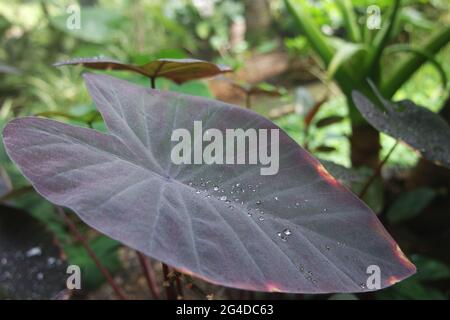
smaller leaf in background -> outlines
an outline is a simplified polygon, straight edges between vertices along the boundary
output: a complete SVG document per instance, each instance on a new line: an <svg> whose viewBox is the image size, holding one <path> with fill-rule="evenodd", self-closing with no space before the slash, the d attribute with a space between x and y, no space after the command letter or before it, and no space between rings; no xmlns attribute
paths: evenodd
<svg viewBox="0 0 450 320"><path fill-rule="evenodd" d="M276 87L267 83L249 84L237 82L231 82L232 86L242 91L247 94L253 95L257 95L276 96L278 97L283 95L285 90Z"/></svg>
<svg viewBox="0 0 450 320"><path fill-rule="evenodd" d="M416 254L411 257L413 262L416 264L418 271L416 275L415 274L415 279L421 281L432 281L445 280L450 279L450 266L449 266L442 262L425 256Z"/></svg>
<svg viewBox="0 0 450 320"><path fill-rule="evenodd" d="M60 246L55 245L55 236L45 228L43 224L24 211L0 204L0 299L55 299L62 296L66 289L66 266Z"/></svg>
<svg viewBox="0 0 450 320"><path fill-rule="evenodd" d="M317 128L321 128L327 126L337 123L341 122L345 118L341 116L330 116L320 119L321 120L317 121L316 126Z"/></svg>
<svg viewBox="0 0 450 320"><path fill-rule="evenodd" d="M96 288L106 280L86 251L81 245L66 245L64 249L68 257L69 263L79 265L83 276L83 289L92 289ZM90 241L91 248L102 263L108 270L109 272L114 273L120 268L120 263L118 257L118 250L120 243L105 236L99 236Z"/></svg>
<svg viewBox="0 0 450 320"><path fill-rule="evenodd" d="M404 100L394 104L380 96L376 88L372 86L379 99L383 105L385 111L382 110L361 93L356 91L352 94L355 105L367 121L378 130L387 134L394 138L401 140L420 152L424 158L438 164L450 167L450 127L443 118L424 107L419 106L408 100Z"/></svg>
<svg viewBox="0 0 450 320"><path fill-rule="evenodd" d="M233 71L228 66L216 64L207 61L195 59L158 59L139 66L125 63L112 59L104 57L91 57L89 58L78 58L55 63L54 66L75 65L82 65L88 68L100 70L124 70L136 72L153 79L163 77L171 80L178 84L191 80L215 76L224 73Z"/></svg>
<svg viewBox="0 0 450 320"><path fill-rule="evenodd" d="M390 207L387 212L387 217L389 221L393 224L397 224L401 222L406 221L420 214L425 207L430 204L437 194L437 192L430 188L420 188L410 191L401 194L397 199Z"/></svg>

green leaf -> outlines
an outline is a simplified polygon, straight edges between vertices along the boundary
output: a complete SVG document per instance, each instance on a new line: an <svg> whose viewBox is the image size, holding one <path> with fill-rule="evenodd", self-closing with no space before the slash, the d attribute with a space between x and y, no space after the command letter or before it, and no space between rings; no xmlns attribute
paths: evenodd
<svg viewBox="0 0 450 320"><path fill-rule="evenodd" d="M441 78L443 88L445 89L447 85L447 78L446 73L442 65L435 59L433 55L425 50L420 49L418 48L414 48L407 45L401 44L396 44L398 45L393 45L386 48L385 53L386 54L390 54L400 52L409 52L427 59L428 63L429 62L435 67L439 74Z"/></svg>
<svg viewBox="0 0 450 320"><path fill-rule="evenodd" d="M418 272L415 276L415 279L421 281L433 281L450 279L450 267L444 263L434 259L421 255L412 255L412 261L416 264Z"/></svg>
<svg viewBox="0 0 450 320"><path fill-rule="evenodd" d="M392 205L388 210L387 215L389 221L393 224L397 224L401 222L409 220L420 214L424 208L426 208L435 197L438 193L432 189L428 188L415 189L415 190L403 193L400 196Z"/></svg>
<svg viewBox="0 0 450 320"><path fill-rule="evenodd" d="M400 62L390 75L381 82L380 90L385 98L391 98L402 85L418 70L420 66L430 60L426 57L421 55L411 55L410 57ZM450 41L450 26L444 26L433 35L430 36L428 41L419 46L424 51L430 54L435 54L448 44Z"/></svg>
<svg viewBox="0 0 450 320"><path fill-rule="evenodd" d="M395 0L388 20L386 25L376 34L373 44L374 50L370 57L368 66L372 73L372 77L377 80L380 70L380 60L383 52L391 37L397 18L400 7L400 0Z"/></svg>
<svg viewBox="0 0 450 320"><path fill-rule="evenodd" d="M358 27L357 20L352 3L352 1L348 0L336 0L336 4L341 12L348 35L351 41L356 42L361 42L361 33Z"/></svg>
<svg viewBox="0 0 450 320"><path fill-rule="evenodd" d="M402 282L398 283L394 286L378 292L376 294L377 299L384 300L445 300L448 298L443 293L435 289L426 286L422 284L415 278L410 278Z"/></svg>
<svg viewBox="0 0 450 320"><path fill-rule="evenodd" d="M292 15L294 17L295 21L307 38L314 50L321 58L325 64L325 66L329 64L334 54L333 50L329 42L325 36L321 32L319 28L315 24L312 18L307 14L306 10L304 10L305 4L301 1L285 0L285 3L288 10ZM302 2L303 6L299 6Z"/></svg>
<svg viewBox="0 0 450 320"><path fill-rule="evenodd" d="M362 44L356 44L347 42L343 42L339 47L338 51L336 53L333 57L327 69L327 75L329 78L333 78L339 68L340 68L348 62L355 58L355 56L359 53L367 51L367 48Z"/></svg>

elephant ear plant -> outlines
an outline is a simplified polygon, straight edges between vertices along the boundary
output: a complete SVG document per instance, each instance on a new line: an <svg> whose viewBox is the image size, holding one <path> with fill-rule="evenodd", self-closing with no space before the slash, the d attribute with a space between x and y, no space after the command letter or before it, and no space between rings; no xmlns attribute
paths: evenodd
<svg viewBox="0 0 450 320"><path fill-rule="evenodd" d="M87 73L84 77L88 90L107 126L108 132L104 133L43 118L27 117L11 120L4 129L3 140L8 154L40 194L54 204L72 209L85 223L122 243L171 266L181 272L224 286L257 291L301 293L361 292L387 287L413 274L415 269L369 208L331 176L322 165L271 122L249 110L213 100L141 87L113 77ZM174 164L170 154L177 143L171 139L173 131L180 128L193 132L194 121L201 121L204 132L214 129L224 132L228 129L279 129L279 172L274 175L261 175L262 164ZM374 266L380 269L380 286L367 286L368 270ZM270 147L274 151L273 138Z"/></svg>

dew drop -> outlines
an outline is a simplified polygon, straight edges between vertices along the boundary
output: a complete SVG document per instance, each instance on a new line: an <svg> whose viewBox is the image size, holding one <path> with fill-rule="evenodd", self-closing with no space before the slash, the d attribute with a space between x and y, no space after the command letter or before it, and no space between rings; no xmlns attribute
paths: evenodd
<svg viewBox="0 0 450 320"><path fill-rule="evenodd" d="M262 201L258 200L257 202L256 200L256 205L261 205Z"/></svg>
<svg viewBox="0 0 450 320"><path fill-rule="evenodd" d="M258 219L259 221L263 221L266 219L262 216L259 216Z"/></svg>
<svg viewBox="0 0 450 320"><path fill-rule="evenodd" d="M276 195L274 198L275 201L279 201L279 199Z"/></svg>
<svg viewBox="0 0 450 320"><path fill-rule="evenodd" d="M287 236L291 235L292 233L290 229L287 228L283 230L283 234Z"/></svg>
<svg viewBox="0 0 450 320"><path fill-rule="evenodd" d="M44 274L40 272L36 275L36 278L39 280L43 280L44 278Z"/></svg>
<svg viewBox="0 0 450 320"><path fill-rule="evenodd" d="M219 189L219 187L218 186L214 186L213 189L214 191L218 191Z"/></svg>
<svg viewBox="0 0 450 320"><path fill-rule="evenodd" d="M37 256L41 255L42 251L41 252L41 248L37 247L34 247L32 248L26 252L26 256L29 257Z"/></svg>
<svg viewBox="0 0 450 320"><path fill-rule="evenodd" d="M226 201L227 199L227 197L225 196L221 196L220 199L222 201Z"/></svg>
<svg viewBox="0 0 450 320"><path fill-rule="evenodd" d="M196 194L200 194L202 192L200 190L196 190Z"/></svg>

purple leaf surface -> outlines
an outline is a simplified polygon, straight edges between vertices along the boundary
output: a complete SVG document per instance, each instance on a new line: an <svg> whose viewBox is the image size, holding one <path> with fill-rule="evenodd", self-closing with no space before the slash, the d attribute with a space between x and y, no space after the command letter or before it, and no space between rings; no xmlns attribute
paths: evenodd
<svg viewBox="0 0 450 320"><path fill-rule="evenodd" d="M416 270L368 207L332 177L320 163L299 146L280 129L280 169L277 175L260 176L260 165L173 165L169 154L176 143L169 141L174 128L193 129L193 121L203 121L203 130L214 128L221 130L238 128L277 129L276 125L251 111L213 100L145 88L105 75L85 74L85 80L89 91L110 130L107 134L50 120L31 117L12 120L4 129L4 142L9 155L40 194L52 202L72 209L90 226L127 245L180 270L217 284L250 290L312 293L369 291L366 285L368 266L375 265L381 269L381 288L391 285L413 274Z"/></svg>

